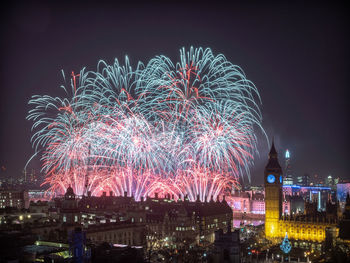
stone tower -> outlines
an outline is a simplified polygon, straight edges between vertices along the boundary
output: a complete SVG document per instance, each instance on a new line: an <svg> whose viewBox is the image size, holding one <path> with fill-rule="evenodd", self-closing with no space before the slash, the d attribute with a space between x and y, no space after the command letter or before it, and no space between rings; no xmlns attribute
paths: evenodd
<svg viewBox="0 0 350 263"><path fill-rule="evenodd" d="M80 218L80 214L78 208L78 204L76 198L76 196L72 188L69 186L66 191L63 202L62 201L62 206L60 210L60 218L62 223L65 223L69 225L78 223Z"/></svg>
<svg viewBox="0 0 350 263"><path fill-rule="evenodd" d="M279 236L279 220L282 214L282 186L283 180L281 167L278 161L277 152L274 145L274 142L273 142L270 150L268 162L265 168L264 174L265 196L265 232L266 238L272 240Z"/></svg>

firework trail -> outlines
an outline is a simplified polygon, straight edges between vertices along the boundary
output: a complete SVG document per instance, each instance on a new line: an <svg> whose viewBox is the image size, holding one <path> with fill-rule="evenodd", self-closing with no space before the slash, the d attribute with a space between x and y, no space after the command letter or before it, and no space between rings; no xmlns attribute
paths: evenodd
<svg viewBox="0 0 350 263"><path fill-rule="evenodd" d="M258 91L252 82L247 80L241 68L230 63L222 54L215 56L210 49L192 48L188 51L180 49L180 61L175 64L166 56L159 56L152 59L145 65L139 62L133 70L127 57L123 66L116 59L112 66L100 60L96 71L81 70L79 74L72 74L68 88L61 86L65 94L63 98L35 95L28 103L33 106L26 118L33 121L33 131L32 142L36 155L40 152L46 179L45 183L50 185L50 193L63 193L70 184L79 196L90 191L94 196L111 190L115 195L121 195L125 192L139 200L142 196L151 196L156 193L173 194L176 199L186 196L191 200L208 200L212 197L216 200L220 194L229 194L233 188L239 187L238 178L245 176L250 178L249 169L257 152L255 131L264 132L261 126L260 99Z"/></svg>

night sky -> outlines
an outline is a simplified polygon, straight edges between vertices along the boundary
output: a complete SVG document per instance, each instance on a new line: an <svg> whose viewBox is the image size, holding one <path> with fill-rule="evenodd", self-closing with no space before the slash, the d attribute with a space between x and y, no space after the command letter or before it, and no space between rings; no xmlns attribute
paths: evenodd
<svg viewBox="0 0 350 263"><path fill-rule="evenodd" d="M72 71L79 72L83 66L93 71L101 58L112 64L115 58L122 60L127 54L134 66L139 59L145 63L154 56L164 54L174 61L179 59L179 49L183 47L210 47L215 54L223 53L229 61L242 67L248 78L253 81L259 90L262 100L263 125L270 139L274 136L281 162L283 153L288 148L292 156L291 164L295 175L307 173L325 176L330 174L349 179L349 116L348 111L349 89L349 33L347 29L349 9L337 3L281 4L271 2L265 3L223 5L216 1L193 4L182 2L173 5L149 4L119 5L108 2L98 4L79 2L74 4L61 1L60 4L15 2L1 11L1 40L0 153L1 177L20 176L27 161L33 153L30 142L32 122L24 120L29 109L27 102L34 94L63 95L59 87L63 82L61 68L68 74ZM263 183L263 168L267 161L268 145L261 133L259 139L260 156L255 156L256 164L252 169L253 184ZM29 167L39 167L39 160L34 160Z"/></svg>

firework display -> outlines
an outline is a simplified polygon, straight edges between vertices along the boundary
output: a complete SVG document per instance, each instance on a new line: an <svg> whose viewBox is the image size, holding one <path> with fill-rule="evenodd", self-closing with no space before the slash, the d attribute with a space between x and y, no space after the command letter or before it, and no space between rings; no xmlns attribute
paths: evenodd
<svg viewBox="0 0 350 263"><path fill-rule="evenodd" d="M191 200L209 200L223 194L228 194L237 187L239 177L249 177L249 169L254 160L257 147L256 130L262 131L259 94L253 83L247 79L241 68L231 63L222 55L214 55L210 49L194 48L188 50L180 49L180 62L175 64L166 56L159 56L152 59L145 65L139 62L133 70L127 57L123 66L116 59L113 65L100 61L96 71L81 70L79 74L72 73L68 87L61 86L65 93L64 99L45 95L32 97L29 102L32 107L26 119L33 120L33 129L32 143L36 154L40 154L46 178L44 183L50 185L49 193L62 195L70 185L76 194L81 195L91 192L92 196L111 191L116 195L123 195L124 192L138 200L142 197L152 196L156 193L174 195L175 199L187 196Z"/></svg>

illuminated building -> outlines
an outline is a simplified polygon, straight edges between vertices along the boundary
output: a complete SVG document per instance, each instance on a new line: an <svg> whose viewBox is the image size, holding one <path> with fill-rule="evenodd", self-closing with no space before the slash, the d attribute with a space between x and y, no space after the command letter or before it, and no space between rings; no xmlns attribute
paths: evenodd
<svg viewBox="0 0 350 263"><path fill-rule="evenodd" d="M264 194L260 192L254 191L235 191L229 198L227 201L228 205L229 204L233 211L235 215L238 215L242 213L250 214L258 214L262 215L265 214L265 209Z"/></svg>
<svg viewBox="0 0 350 263"><path fill-rule="evenodd" d="M326 178L325 183L327 186L333 186L334 184L334 180L332 176L333 175L330 175Z"/></svg>
<svg viewBox="0 0 350 263"><path fill-rule="evenodd" d="M278 237L279 231L279 221L281 217L282 213L282 170L277 158L277 152L275 147L273 142L269 155L268 163L265 168L264 174L265 194L265 233L267 239L272 239Z"/></svg>
<svg viewBox="0 0 350 263"><path fill-rule="evenodd" d="M71 188L68 188L62 203L61 212L61 221L73 224L81 224L88 228L87 233L87 237L91 237L94 242L99 241L109 241L110 237L109 232L114 230L112 230L114 223L118 223L128 222L135 225L142 225L146 227L146 237L148 243L155 241L158 248L166 246L177 248L187 242L186 244L206 242L214 242L214 232L219 229L225 229L232 224L232 210L225 199L214 201L212 196L210 202L201 202L198 195L196 202L191 202L186 196L183 200L179 199L175 202L174 195L167 194L164 198L159 198L156 192L154 198L147 198L145 201L142 196L141 201L135 201L134 197L127 196L127 192L122 196L115 196L112 192L107 196L105 192L99 197L89 195L77 200ZM100 225L100 228L95 235L89 230L97 227L94 225ZM111 232L112 242L115 242L114 233ZM98 234L103 230L106 234ZM106 225L105 230L102 226ZM111 228L107 227L111 224ZM116 233L118 241L118 233Z"/></svg>
<svg viewBox="0 0 350 263"><path fill-rule="evenodd" d="M335 198L332 197L332 188L328 187L320 186L311 186L289 185L283 185L282 190L284 195L287 196L298 196L302 197L305 201L312 201L317 203L317 209L319 212L324 211L326 211L326 206L327 204L330 200L335 201Z"/></svg>
<svg viewBox="0 0 350 263"><path fill-rule="evenodd" d="M179 199L176 203L169 195L162 199L157 196L154 198L148 198L142 205L146 210L146 223L151 231L151 233L157 233L157 238L166 241L162 243L167 246L177 247L183 245L185 240L190 243L214 242L215 237L214 232L220 229L227 229L232 223L232 210L227 203L224 197L221 203L219 200L215 201L211 198L210 202L199 202L199 195L196 202L190 202L187 197L183 200Z"/></svg>
<svg viewBox="0 0 350 263"><path fill-rule="evenodd" d="M29 192L28 193L30 201L48 201L49 199L50 198L46 195L45 194L46 190L44 189L31 189L27 191Z"/></svg>
<svg viewBox="0 0 350 263"><path fill-rule="evenodd" d="M325 212L318 212L317 209L318 204L312 201L305 203L305 210L303 214L299 214L287 216L282 216L282 202L283 198L282 191L282 170L279 164L276 150L274 144L272 144L267 165L266 165L264 174L265 194L265 232L266 238L272 241L277 242L284 238L287 233L294 246L302 246L306 242L318 249L321 249L321 244L316 242L321 242L325 240L326 230L328 228L336 229L337 219L337 207L335 204L327 203Z"/></svg>
<svg viewBox="0 0 350 263"><path fill-rule="evenodd" d="M283 179L283 185L293 185L293 176L291 170L290 157L290 153L288 149L287 149L285 153L285 175Z"/></svg>
<svg viewBox="0 0 350 263"><path fill-rule="evenodd" d="M28 208L29 206L29 200L28 191L22 190L0 190L0 208L11 207L15 207L19 209Z"/></svg>
<svg viewBox="0 0 350 263"><path fill-rule="evenodd" d="M309 186L310 184L310 175L306 173L303 175L301 175L297 177L297 185L304 186Z"/></svg>

